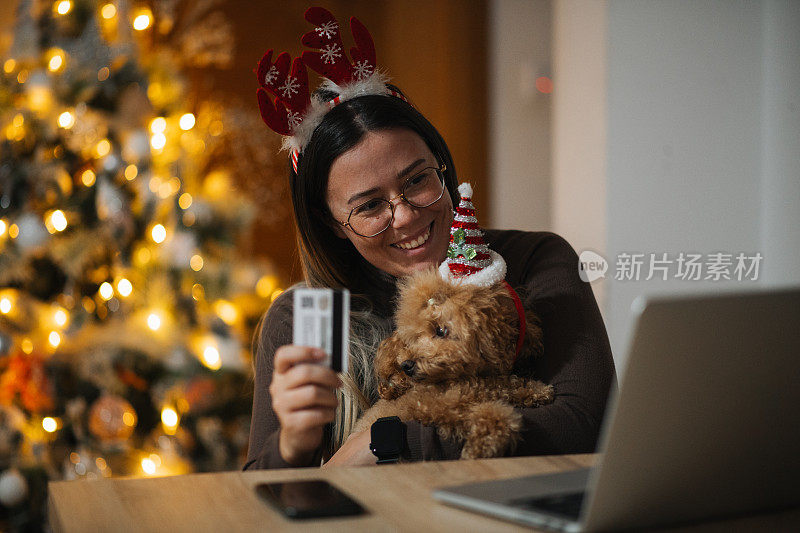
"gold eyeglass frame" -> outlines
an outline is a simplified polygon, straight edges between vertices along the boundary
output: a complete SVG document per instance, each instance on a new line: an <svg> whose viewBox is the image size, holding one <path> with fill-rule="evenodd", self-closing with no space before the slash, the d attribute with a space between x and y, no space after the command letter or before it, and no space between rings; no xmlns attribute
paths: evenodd
<svg viewBox="0 0 800 533"><path fill-rule="evenodd" d="M395 200L400 198L413 208L422 209L429 207L439 201L442 197L446 188L444 173L447 169L446 164L442 163L439 167L426 167L408 178L405 182L401 191L398 195L388 200L380 199L379 200L389 203L392 216L384 229L372 235L364 235L356 231L350 223L350 219L354 211L365 204L379 198L370 199L352 208L348 216L347 221L344 222L337 220L342 226L347 227L357 235L366 238L376 237L388 229L392 224L394 220ZM417 176L427 169L433 169L437 174L441 182L442 187L439 196L427 205L419 206L409 201L405 194L405 190L410 180Z"/></svg>

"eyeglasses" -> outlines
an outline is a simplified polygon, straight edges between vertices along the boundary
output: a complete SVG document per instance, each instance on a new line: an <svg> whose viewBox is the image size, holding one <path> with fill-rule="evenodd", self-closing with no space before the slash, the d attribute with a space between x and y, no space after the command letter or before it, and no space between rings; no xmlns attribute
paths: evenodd
<svg viewBox="0 0 800 533"><path fill-rule="evenodd" d="M445 187L443 174L447 166L443 164L439 167L426 167L405 181L399 195L387 200L379 198L373 198L353 208L350 213L346 222L339 221L343 226L348 227L355 233L363 237L374 237L386 230L393 223L395 206L394 200L400 198L413 207L421 209L428 207L437 202L443 195Z"/></svg>

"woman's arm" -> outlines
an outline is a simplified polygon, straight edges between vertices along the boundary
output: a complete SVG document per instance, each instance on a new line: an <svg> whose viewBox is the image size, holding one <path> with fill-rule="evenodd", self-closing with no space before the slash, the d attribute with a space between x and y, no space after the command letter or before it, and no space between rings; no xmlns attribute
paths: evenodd
<svg viewBox="0 0 800 533"><path fill-rule="evenodd" d="M545 232L534 244L532 249L522 262L515 262L515 272L519 263L518 283L527 289L525 305L541 317L544 336L544 355L533 363L534 376L554 386L556 397L552 404L539 408L521 410L524 422L522 438L515 451L516 455L583 453L595 451L609 395L616 382L613 358L605 326L590 285L580 279L578 268L578 256L570 245L560 236ZM516 246L517 235L509 239ZM518 246L524 246L522 238Z"/></svg>
<svg viewBox="0 0 800 533"><path fill-rule="evenodd" d="M253 341L254 391L248 454L244 469L288 468L293 467L282 459L279 450L279 422L272 408L272 399L268 388L272 380L275 349L281 345L291 343L291 299L285 292L274 302L258 324Z"/></svg>
<svg viewBox="0 0 800 533"><path fill-rule="evenodd" d="M254 363L255 368L254 395L248 461L243 468L278 468L319 465L324 425L333 419L337 402L333 389L340 384L338 377L330 369L316 364L325 354L319 349L289 345L291 332L291 297L286 294L277 300L260 323L255 336Z"/></svg>

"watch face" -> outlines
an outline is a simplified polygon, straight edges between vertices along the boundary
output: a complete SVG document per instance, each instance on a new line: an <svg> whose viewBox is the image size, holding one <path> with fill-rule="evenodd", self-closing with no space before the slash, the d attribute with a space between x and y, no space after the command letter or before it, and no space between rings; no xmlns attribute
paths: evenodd
<svg viewBox="0 0 800 533"><path fill-rule="evenodd" d="M381 455L388 455L399 454L402 450L404 438L403 431L403 423L396 419L389 420L380 420L373 424L371 432L371 447L374 452Z"/></svg>

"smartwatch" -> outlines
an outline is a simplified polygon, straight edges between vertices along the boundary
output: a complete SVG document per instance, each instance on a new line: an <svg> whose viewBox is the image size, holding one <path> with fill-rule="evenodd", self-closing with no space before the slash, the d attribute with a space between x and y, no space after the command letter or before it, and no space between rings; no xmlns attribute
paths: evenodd
<svg viewBox="0 0 800 533"><path fill-rule="evenodd" d="M371 427L371 436L370 449L377 458L376 464L395 463L399 461L400 456L406 447L406 427L399 417L395 416L383 417L374 422Z"/></svg>

